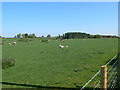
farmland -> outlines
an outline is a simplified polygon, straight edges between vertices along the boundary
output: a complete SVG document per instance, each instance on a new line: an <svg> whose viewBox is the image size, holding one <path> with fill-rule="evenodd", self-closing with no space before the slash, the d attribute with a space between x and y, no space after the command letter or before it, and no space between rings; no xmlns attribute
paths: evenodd
<svg viewBox="0 0 120 90"><path fill-rule="evenodd" d="M36 85L50 87L68 87L72 88L76 87L76 82L79 86L83 86L100 68L100 65L103 65L107 63L113 56L117 54L118 46L118 42L116 38L108 39L104 38L96 39L67 39L63 41L59 40L51 40L47 42L49 43L43 42L41 42L39 38L32 39L31 38L29 42L25 42L19 41L19 39L18 38L14 39L15 38L5 38L7 39L3 39L2 53L2 57L5 58L11 57L16 59L16 65L12 67L5 69L4 68L2 72L3 76L3 82L13 83L20 84ZM16 87L20 88L21 86L23 89L23 86L7 85L3 85L3 88L11 87L16 88ZM15 45L9 45L8 43L16 40L17 44ZM64 49L59 48L59 44L64 45L69 47L67 48L62 48Z"/></svg>

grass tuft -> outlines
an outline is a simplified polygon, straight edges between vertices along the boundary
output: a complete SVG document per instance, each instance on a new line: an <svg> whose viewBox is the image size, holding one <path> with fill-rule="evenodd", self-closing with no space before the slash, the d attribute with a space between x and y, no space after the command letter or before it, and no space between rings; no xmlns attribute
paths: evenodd
<svg viewBox="0 0 120 90"><path fill-rule="evenodd" d="M16 60L13 58L5 58L3 59L2 60L2 69L5 69L10 67L15 66L15 64Z"/></svg>

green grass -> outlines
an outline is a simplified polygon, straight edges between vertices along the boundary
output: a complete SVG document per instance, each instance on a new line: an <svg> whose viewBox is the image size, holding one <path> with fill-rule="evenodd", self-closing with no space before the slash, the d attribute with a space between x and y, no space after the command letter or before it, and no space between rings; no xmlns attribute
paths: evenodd
<svg viewBox="0 0 120 90"><path fill-rule="evenodd" d="M7 69L3 69L3 82L15 83L20 84L37 85L51 87L76 87L75 83L80 83L79 86L82 86L100 69L100 65L103 65L109 61L117 52L118 46L117 48L118 43L117 39L76 39L64 40L64 42L60 41L61 40L55 41L57 40L51 40L47 43L39 41L41 40L39 39L33 39L33 41L25 42L19 42L18 39L4 39L3 42L4 43L2 49L3 50L2 54L3 58L9 57L17 59L16 60L16 65ZM58 44L67 45L70 47L63 49L59 48ZM12 41L16 41L18 43L15 45L10 46L8 43ZM4 85L3 85L3 87L18 87L13 85L10 86ZM75 70L80 70L76 73Z"/></svg>

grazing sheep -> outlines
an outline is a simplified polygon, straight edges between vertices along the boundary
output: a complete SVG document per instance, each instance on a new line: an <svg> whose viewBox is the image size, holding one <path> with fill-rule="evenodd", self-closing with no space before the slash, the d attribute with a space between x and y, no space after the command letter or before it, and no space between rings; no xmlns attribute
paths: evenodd
<svg viewBox="0 0 120 90"><path fill-rule="evenodd" d="M68 48L68 46L65 47Z"/></svg>
<svg viewBox="0 0 120 90"><path fill-rule="evenodd" d="M13 42L11 43L15 45L16 43L17 42Z"/></svg>
<svg viewBox="0 0 120 90"><path fill-rule="evenodd" d="M64 48L64 46L60 45L59 46L60 48Z"/></svg>
<svg viewBox="0 0 120 90"><path fill-rule="evenodd" d="M11 45L13 44L14 46L16 43L17 42L12 42L7 44Z"/></svg>
<svg viewBox="0 0 120 90"><path fill-rule="evenodd" d="M12 45L10 42L9 45Z"/></svg>

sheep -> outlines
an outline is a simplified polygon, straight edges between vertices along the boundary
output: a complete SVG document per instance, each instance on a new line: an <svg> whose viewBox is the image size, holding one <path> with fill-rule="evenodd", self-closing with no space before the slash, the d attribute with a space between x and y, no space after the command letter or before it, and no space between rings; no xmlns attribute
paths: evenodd
<svg viewBox="0 0 120 90"><path fill-rule="evenodd" d="M12 42L7 44L11 45L13 44L14 46L16 43L17 42Z"/></svg>
<svg viewBox="0 0 120 90"><path fill-rule="evenodd" d="M10 42L9 45L12 45Z"/></svg>
<svg viewBox="0 0 120 90"><path fill-rule="evenodd" d="M13 42L11 43L15 45L16 43L17 42Z"/></svg>
<svg viewBox="0 0 120 90"><path fill-rule="evenodd" d="M66 48L64 47L68 48L68 46L59 45L60 48Z"/></svg>
<svg viewBox="0 0 120 90"><path fill-rule="evenodd" d="M60 45L59 46L60 48L64 48L64 46Z"/></svg>
<svg viewBox="0 0 120 90"><path fill-rule="evenodd" d="M68 46L65 47L68 48Z"/></svg>

